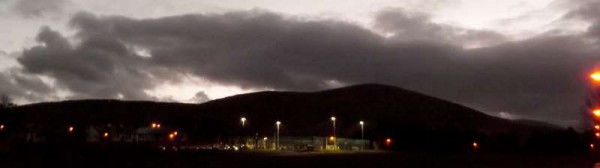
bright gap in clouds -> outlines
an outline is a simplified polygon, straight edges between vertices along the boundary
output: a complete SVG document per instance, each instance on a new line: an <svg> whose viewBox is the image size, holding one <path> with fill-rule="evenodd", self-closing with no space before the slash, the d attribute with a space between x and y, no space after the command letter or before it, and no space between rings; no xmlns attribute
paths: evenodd
<svg viewBox="0 0 600 168"><path fill-rule="evenodd" d="M533 36L555 28L564 28L562 27L556 27L553 22L561 18L567 11L564 7L559 4L556 0L504 0L500 1L496 0L461 0L458 4L451 7L445 7L431 13L433 22L453 25L469 29L482 30L491 30L505 35L512 39L519 40Z"/></svg>
<svg viewBox="0 0 600 168"><path fill-rule="evenodd" d="M146 90L145 93L149 95L157 98L161 101L174 101L188 103L197 103L193 101L194 96L199 92L203 92L207 95L210 100L218 99L239 94L249 93L258 91L260 90L248 89L243 89L239 87L235 86L231 86L223 85L216 84L197 77L188 76L177 83L164 83L155 87L151 90Z"/></svg>

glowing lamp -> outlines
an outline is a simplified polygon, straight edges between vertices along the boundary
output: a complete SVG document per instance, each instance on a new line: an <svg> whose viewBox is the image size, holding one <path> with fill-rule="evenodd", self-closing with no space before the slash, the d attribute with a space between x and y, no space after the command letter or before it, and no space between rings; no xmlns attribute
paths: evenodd
<svg viewBox="0 0 600 168"><path fill-rule="evenodd" d="M594 109L592 112L594 116L599 117L600 117L600 109Z"/></svg>
<svg viewBox="0 0 600 168"><path fill-rule="evenodd" d="M245 125L246 118L245 117L241 117L240 122L241 120L242 126L243 128Z"/></svg>
<svg viewBox="0 0 600 168"><path fill-rule="evenodd" d="M388 138L385 140L385 144L388 146L391 145L392 141L390 138Z"/></svg>
<svg viewBox="0 0 600 168"><path fill-rule="evenodd" d="M600 82L600 72L595 72L591 74L590 77L593 81L598 82Z"/></svg>
<svg viewBox="0 0 600 168"><path fill-rule="evenodd" d="M160 124L156 122L152 122L151 124L151 128L156 129L160 128L162 126Z"/></svg>

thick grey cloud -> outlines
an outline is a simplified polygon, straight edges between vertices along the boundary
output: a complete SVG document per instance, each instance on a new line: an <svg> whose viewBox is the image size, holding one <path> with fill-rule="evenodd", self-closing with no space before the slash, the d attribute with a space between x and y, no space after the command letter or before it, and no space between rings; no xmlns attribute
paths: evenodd
<svg viewBox="0 0 600 168"><path fill-rule="evenodd" d="M152 19L135 19L118 16L98 16L87 13L79 13L70 22L77 31L77 37L81 42L76 45L70 45L62 35L47 28L42 29L37 39L44 45L25 50L19 61L28 73L43 74L56 78L59 86L74 92L76 98L112 98L121 95L127 99L153 99L143 91L152 88L159 82L167 80L176 81L176 76L182 74L198 76L216 83L240 86L246 88L270 88L278 90L318 90L332 87L331 83L355 84L369 82L389 84L414 90L460 103L489 112L502 112L566 124L581 119L579 110L585 95L585 74L598 58L592 54L596 45L578 36L563 36L547 33L542 36L522 41L510 42L500 35L490 31L470 30L432 23L426 15L418 14L413 15L397 9L389 9L379 14L374 25L377 30L395 34L389 38L383 37L371 30L349 23L332 20L305 20L262 11L244 11L221 14L195 15L186 15ZM462 49L473 42L492 46L476 49ZM150 51L150 57L141 57L132 48L142 48Z"/></svg>
<svg viewBox="0 0 600 168"><path fill-rule="evenodd" d="M27 74L23 74L16 69L12 69L0 73L0 94L5 94L11 97L20 99L29 100L35 100L39 101L50 100L54 100L57 98L53 92L53 88L44 83L38 76L31 75Z"/></svg>
<svg viewBox="0 0 600 168"><path fill-rule="evenodd" d="M80 45L73 46L59 33L45 27L40 31L37 40L44 45L34 47L23 51L23 56L18 59L19 63L23 65L24 70L28 73L47 75L55 78L59 87L67 89L75 94L73 98L114 98L137 99L152 99L144 93L144 89L149 89L154 86L152 73L153 69L146 71L147 66L141 62L143 58L134 54L125 46L116 39L108 37L97 36L84 38Z"/></svg>
<svg viewBox="0 0 600 168"><path fill-rule="evenodd" d="M432 23L429 15L422 13L408 12L400 8L391 8L382 11L375 17L374 27L386 34L389 34L394 40L407 41L422 41L446 43L451 44L475 46L489 46L501 43L507 40L503 35L491 31L479 30L473 30L461 28L449 25Z"/></svg>
<svg viewBox="0 0 600 168"><path fill-rule="evenodd" d="M565 16L567 17L565 18L576 18L586 20L592 23L588 28L587 33L588 36L597 40L600 38L600 1L588 0L578 0L575 6L575 10L573 10Z"/></svg>

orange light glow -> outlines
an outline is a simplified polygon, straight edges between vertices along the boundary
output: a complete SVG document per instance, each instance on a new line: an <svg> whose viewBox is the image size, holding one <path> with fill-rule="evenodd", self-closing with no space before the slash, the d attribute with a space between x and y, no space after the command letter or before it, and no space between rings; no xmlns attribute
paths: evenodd
<svg viewBox="0 0 600 168"><path fill-rule="evenodd" d="M108 138L109 134L110 133L105 132L103 135L104 138Z"/></svg>
<svg viewBox="0 0 600 168"><path fill-rule="evenodd" d="M593 81L600 82L600 72L595 72L591 74L590 77Z"/></svg>
<svg viewBox="0 0 600 168"><path fill-rule="evenodd" d="M0 125L0 130L3 130L5 126L4 125Z"/></svg>
<svg viewBox="0 0 600 168"><path fill-rule="evenodd" d="M176 136L172 133L173 134L169 134L169 139L173 140L175 137Z"/></svg>
<svg viewBox="0 0 600 168"><path fill-rule="evenodd" d="M176 131L172 133L174 134L173 135L177 136L178 134L178 132Z"/></svg>
<svg viewBox="0 0 600 168"><path fill-rule="evenodd" d="M593 149L594 149L595 145L594 144L590 144L590 148Z"/></svg>
<svg viewBox="0 0 600 168"><path fill-rule="evenodd" d="M330 141L334 141L335 139L335 137L334 136L330 136L329 140L330 138Z"/></svg>
<svg viewBox="0 0 600 168"><path fill-rule="evenodd" d="M600 133L595 133L596 138L597 137L600 137Z"/></svg>
<svg viewBox="0 0 600 168"><path fill-rule="evenodd" d="M474 148L478 148L478 144L479 143L475 142L472 144Z"/></svg>
<svg viewBox="0 0 600 168"><path fill-rule="evenodd" d="M161 127L162 126L158 123L154 122L152 123L151 124L151 128L156 129Z"/></svg>
<svg viewBox="0 0 600 168"><path fill-rule="evenodd" d="M68 132L72 133L74 131L74 127L70 126L68 129Z"/></svg>
<svg viewBox="0 0 600 168"><path fill-rule="evenodd" d="M388 138L385 140L385 144L389 146L390 144L391 146L392 140L389 138Z"/></svg>
<svg viewBox="0 0 600 168"><path fill-rule="evenodd" d="M600 117L600 109L595 109L591 112L595 115L593 116Z"/></svg>
<svg viewBox="0 0 600 168"><path fill-rule="evenodd" d="M600 130L600 125L596 125L593 127L597 130Z"/></svg>

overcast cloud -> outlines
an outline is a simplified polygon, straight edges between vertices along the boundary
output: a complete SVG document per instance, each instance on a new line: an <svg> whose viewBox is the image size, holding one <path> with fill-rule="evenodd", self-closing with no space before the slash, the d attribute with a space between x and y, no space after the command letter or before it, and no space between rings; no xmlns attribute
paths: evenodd
<svg viewBox="0 0 600 168"><path fill-rule="evenodd" d="M87 12L79 12L70 17L69 25L74 34L67 34L50 27L41 27L35 38L36 45L24 48L16 59L19 66L0 73L0 91L31 102L65 99L100 98L118 98L136 100L165 100L147 92L163 84L181 82L183 76L195 76L219 85L240 87L244 89L265 90L313 91L361 83L382 83L413 90L459 103L492 114L539 119L565 126L575 126L582 121L581 111L587 85L586 74L593 69L599 59L597 41L600 35L600 3L591 1L572 1L559 21L578 21L588 23L589 27L584 32L565 34L561 29L553 29L522 40L492 29L473 29L435 21L430 13L398 7L383 8L373 15L371 27L334 18L320 19L302 17L259 9L206 14L195 13L153 18L137 18L119 15L104 15ZM60 11L60 6L38 10L34 4L28 4L20 11L27 17L39 16L46 11ZM195 90L189 101L202 102L209 100L205 92ZM56 90L63 90L67 96L59 96ZM57 4L70 2L56 0ZM20 3L35 3L24 0Z"/></svg>

